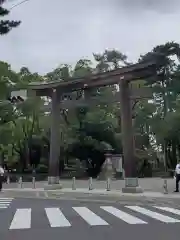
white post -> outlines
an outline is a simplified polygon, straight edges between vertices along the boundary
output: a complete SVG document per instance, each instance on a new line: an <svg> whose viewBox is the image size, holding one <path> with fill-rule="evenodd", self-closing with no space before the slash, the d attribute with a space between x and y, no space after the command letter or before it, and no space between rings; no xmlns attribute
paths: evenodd
<svg viewBox="0 0 180 240"><path fill-rule="evenodd" d="M72 180L72 190L76 190L75 177L73 177Z"/></svg>
<svg viewBox="0 0 180 240"><path fill-rule="evenodd" d="M126 170L122 169L122 178L125 179L125 171Z"/></svg>
<svg viewBox="0 0 180 240"><path fill-rule="evenodd" d="M35 177L32 177L33 190L34 189L36 188Z"/></svg>
<svg viewBox="0 0 180 240"><path fill-rule="evenodd" d="M89 190L93 190L92 183L92 177L90 177L89 180Z"/></svg>
<svg viewBox="0 0 180 240"><path fill-rule="evenodd" d="M21 176L19 179L19 188L22 188L23 183L22 178Z"/></svg>
<svg viewBox="0 0 180 240"><path fill-rule="evenodd" d="M168 190L167 181L168 180L164 179L163 190L164 188L164 194L168 194Z"/></svg>
<svg viewBox="0 0 180 240"><path fill-rule="evenodd" d="M110 178L107 178L107 186L106 190L109 191L110 191Z"/></svg>
<svg viewBox="0 0 180 240"><path fill-rule="evenodd" d="M10 184L10 178L11 177L7 176L7 184Z"/></svg>

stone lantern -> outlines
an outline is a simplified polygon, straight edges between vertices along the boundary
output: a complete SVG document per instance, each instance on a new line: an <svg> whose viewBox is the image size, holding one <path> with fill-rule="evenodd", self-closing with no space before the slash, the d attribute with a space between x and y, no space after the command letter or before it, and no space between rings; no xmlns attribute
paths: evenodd
<svg viewBox="0 0 180 240"><path fill-rule="evenodd" d="M101 171L98 177L99 180L106 180L108 178L112 179L113 177L114 179L115 172L113 167L112 158L112 154L113 150L111 146L109 144L105 143L104 142L105 147L104 149L105 161L102 166Z"/></svg>

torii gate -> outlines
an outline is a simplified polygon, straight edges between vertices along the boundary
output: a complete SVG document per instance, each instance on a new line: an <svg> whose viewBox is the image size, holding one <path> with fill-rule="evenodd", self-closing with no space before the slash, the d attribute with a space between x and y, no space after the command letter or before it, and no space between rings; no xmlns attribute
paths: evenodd
<svg viewBox="0 0 180 240"><path fill-rule="evenodd" d="M29 84L29 90L33 91L36 96L48 96L52 98L51 107L51 129L50 148L49 171L48 183L51 185L59 183L59 141L60 141L57 128L60 116L60 108L69 108L81 105L83 103L89 104L97 103L97 100L90 99L78 100L62 100L61 98L64 93L71 93L75 91L82 90L86 92L90 91L92 89L109 85L119 84L120 90L116 94L112 100L108 99L107 102L120 102L121 112L121 119L122 139L124 162L126 183L123 189L124 192L142 192L142 190L139 186L136 170L136 165L134 151L134 140L132 122L132 118L131 99L135 99L152 96L151 92L149 96L149 89L147 88L131 89L130 82L141 79L145 79L156 75L156 62L150 62L146 63L140 63L102 73L94 74L80 78L72 78L65 82L61 80L56 82L34 83Z"/></svg>

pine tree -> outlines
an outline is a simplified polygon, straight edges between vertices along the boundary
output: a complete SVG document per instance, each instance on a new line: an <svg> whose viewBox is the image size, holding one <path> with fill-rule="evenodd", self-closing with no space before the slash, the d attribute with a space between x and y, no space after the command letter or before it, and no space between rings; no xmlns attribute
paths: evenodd
<svg viewBox="0 0 180 240"><path fill-rule="evenodd" d="M8 33L11 29L16 27L20 25L19 24L22 22L18 21L2 20L0 20L0 35L3 35ZM9 11L6 9L2 7L3 3L7 0L0 0L0 18L5 16L9 14Z"/></svg>

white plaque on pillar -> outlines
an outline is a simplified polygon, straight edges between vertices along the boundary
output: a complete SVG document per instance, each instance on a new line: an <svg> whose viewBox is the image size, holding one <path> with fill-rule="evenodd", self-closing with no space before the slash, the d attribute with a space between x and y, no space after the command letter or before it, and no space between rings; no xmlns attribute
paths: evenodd
<svg viewBox="0 0 180 240"><path fill-rule="evenodd" d="M117 172L122 172L122 157L120 157L116 159L117 163L117 169L116 167Z"/></svg>
<svg viewBox="0 0 180 240"><path fill-rule="evenodd" d="M118 155L113 155L112 158L113 165L117 172L122 172L123 171L122 164L122 156Z"/></svg>

